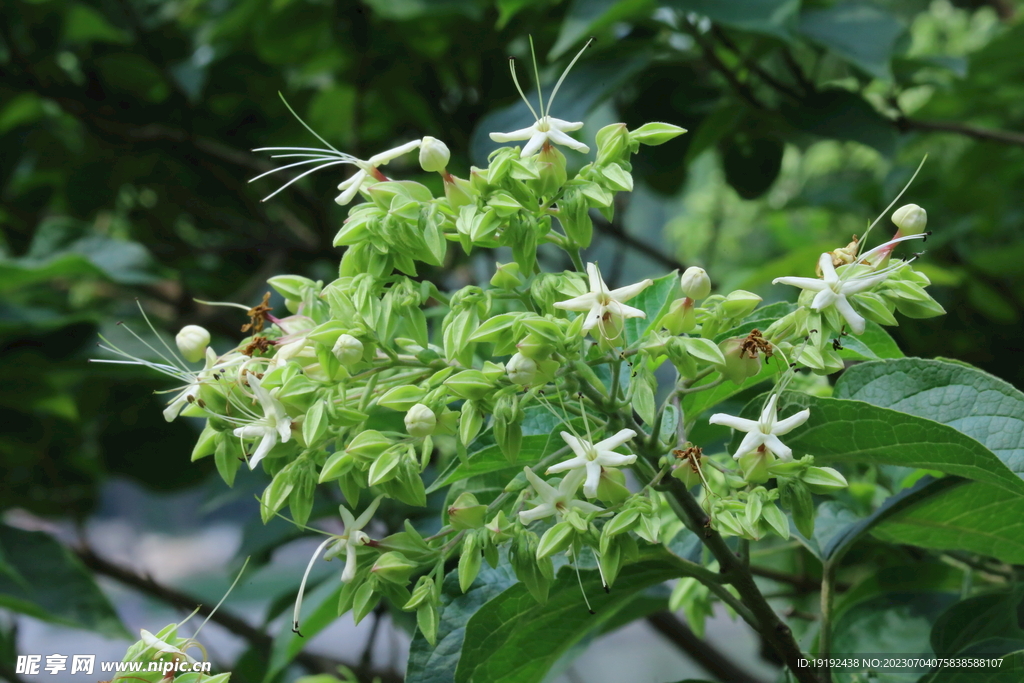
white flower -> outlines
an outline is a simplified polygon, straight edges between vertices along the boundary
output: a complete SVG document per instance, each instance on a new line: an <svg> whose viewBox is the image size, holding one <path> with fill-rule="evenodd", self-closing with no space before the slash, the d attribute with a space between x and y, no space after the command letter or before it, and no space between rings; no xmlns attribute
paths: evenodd
<svg viewBox="0 0 1024 683"><path fill-rule="evenodd" d="M576 509L585 514L601 510L600 506L584 501L575 499L576 492L586 476L585 470L577 469L570 471L560 482L557 489L536 475L529 467L525 467L524 472L536 495L534 509L519 512L520 521L524 524L555 515L556 520L560 520L563 513L569 509Z"/></svg>
<svg viewBox="0 0 1024 683"><path fill-rule="evenodd" d="M190 397L194 400L199 398L200 384L210 377L214 371L218 369L218 359L214 351L207 346L205 350L206 358L204 369L194 375L190 384L173 398L163 412L164 417L167 422L172 422L188 404Z"/></svg>
<svg viewBox="0 0 1024 683"><path fill-rule="evenodd" d="M858 335L864 333L866 321L853 307L847 297L874 287L888 278L892 271L888 269L845 277L838 276L832 261L832 255L824 252L819 259L819 267L823 275L823 279L800 277L784 277L773 279L773 284L782 283L817 292L811 304L812 309L819 312L830 306L834 306L850 326L851 330ZM848 273L856 272L851 269ZM847 268L854 268L853 264Z"/></svg>
<svg viewBox="0 0 1024 683"><path fill-rule="evenodd" d="M250 469L254 469L257 465L279 441L284 444L291 438L291 419L287 414L282 404L268 391L261 387L259 378L252 374L247 374L247 380L264 412L263 417L249 424L235 429L233 434L243 439L252 438L262 439L249 462Z"/></svg>
<svg viewBox="0 0 1024 683"><path fill-rule="evenodd" d="M520 153L521 158L531 156L541 150L544 145L551 143L562 145L583 153L589 152L588 146L570 137L567 133L578 130L583 126L583 122L570 122L550 116L551 105L565 77L590 43L589 40L564 71L555 86L545 107L538 88L540 115L532 106L520 86L516 73L514 60L510 60L510 68L515 86L535 119L534 125L508 133L490 133L490 137L493 141L501 143L525 140L529 140Z"/></svg>
<svg viewBox="0 0 1024 683"><path fill-rule="evenodd" d="M422 140L414 140L363 160L339 151L313 132L329 149L301 147L271 147L254 149L253 151L276 151L289 152L284 154L275 154L270 158L302 158L303 160L270 170L253 178L248 182L253 182L273 173L283 170L309 164L316 164L315 167L300 174L260 201L266 201L300 179L321 169L342 164L354 165L359 169L351 177L339 184L338 189L342 191L335 201L340 205L348 205L368 180L387 181L386 177L379 171L379 167L386 165L392 160L416 149L420 146Z"/></svg>
<svg viewBox="0 0 1024 683"><path fill-rule="evenodd" d="M346 562L341 578L341 582L348 583L354 579L357 571L357 550L360 545L365 545L369 539L368 535L361 530L368 524L378 507L382 497L378 496L357 519L350 510L340 505L339 510L344 526L344 534L330 536L318 546L308 564L299 587L293 614L293 630L298 633L300 610L306 584L314 563L326 547L333 543L333 547L324 556L328 561L344 552L346 556Z"/></svg>
<svg viewBox="0 0 1024 683"><path fill-rule="evenodd" d="M625 318L646 318L646 313L641 310L625 305L624 302L634 297L653 283L649 278L635 284L609 291L595 263L588 263L587 267L589 278L590 292L552 305L557 308L588 313L583 325L583 331L590 331L597 325L606 339L615 339L619 336Z"/></svg>
<svg viewBox="0 0 1024 683"><path fill-rule="evenodd" d="M574 452L575 457L547 468L546 474L551 474L567 470L586 469L586 482L584 486L584 494L589 498L596 498L602 467L615 467L632 464L637 456L632 454L626 455L617 453L613 450L636 436L636 432L631 429L622 429L614 435L597 443L593 443L565 432L561 432L561 436Z"/></svg>
<svg viewBox="0 0 1024 683"><path fill-rule="evenodd" d="M733 457L738 460L743 456L763 448L783 460L792 460L792 450L777 437L786 434L809 419L810 409L805 409L783 420L777 420L776 406L778 395L774 393L769 399L757 421L745 419L721 413L713 415L708 422L712 424L722 425L747 433Z"/></svg>

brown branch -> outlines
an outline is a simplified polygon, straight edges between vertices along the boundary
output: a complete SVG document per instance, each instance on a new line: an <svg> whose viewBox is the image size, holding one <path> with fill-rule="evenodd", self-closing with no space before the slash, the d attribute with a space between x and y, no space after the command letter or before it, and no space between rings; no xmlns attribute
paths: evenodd
<svg viewBox="0 0 1024 683"><path fill-rule="evenodd" d="M77 556L85 566L98 574L106 576L166 603L190 611L198 608L198 613L204 616L245 640L259 653L267 654L273 646L273 637L223 608L214 612L212 607L203 604L195 597L160 584L127 568L115 564L97 555L89 548L74 550ZM347 666L359 672L361 668L307 652L299 652L294 660L312 673L336 673L339 665ZM401 683L404 677L391 671L364 671L369 678L379 677L382 683Z"/></svg>
<svg viewBox="0 0 1024 683"><path fill-rule="evenodd" d="M900 117L894 121L898 129L904 132L915 130L933 132L939 132L959 134L979 140L995 142L1019 146L1024 146L1024 133L992 129L961 123L942 121L926 121L904 117Z"/></svg>
<svg viewBox="0 0 1024 683"><path fill-rule="evenodd" d="M697 636L689 627L670 612L662 611L648 616L647 620L655 630L683 651L707 672L720 680L730 683L761 683L760 679L736 666L730 658L720 652L703 639Z"/></svg>
<svg viewBox="0 0 1024 683"><path fill-rule="evenodd" d="M680 23L681 27L690 35L701 49L706 61L726 79L738 95L752 107L756 109L765 109L765 105L757 99L749 85L739 80L735 72L722 62L714 50L714 46L702 36L699 29L684 18Z"/></svg>
<svg viewBox="0 0 1024 683"><path fill-rule="evenodd" d="M792 586L800 592L818 592L820 589L820 582L809 577L791 574L768 568L755 566L752 565L748 568L753 575L765 578ZM845 591L849 589L851 585L844 583L836 583L836 589Z"/></svg>

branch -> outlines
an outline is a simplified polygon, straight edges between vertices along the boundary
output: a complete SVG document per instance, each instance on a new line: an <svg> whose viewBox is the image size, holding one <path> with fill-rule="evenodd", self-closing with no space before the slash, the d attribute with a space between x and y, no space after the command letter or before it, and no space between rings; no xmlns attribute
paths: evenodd
<svg viewBox="0 0 1024 683"><path fill-rule="evenodd" d="M592 217L596 217L595 224L599 231L628 247L636 250L667 267L680 270L685 270L685 266L661 249L646 243L627 233L621 225L616 222L609 222L594 211Z"/></svg>
<svg viewBox="0 0 1024 683"><path fill-rule="evenodd" d="M702 36L699 29L688 21L684 19L680 21L681 28L687 32L701 49L704 56L708 63L723 76L742 99L755 109L765 109L764 105L757 99L749 85L739 80L738 75L722 62L714 50L714 46Z"/></svg>
<svg viewBox="0 0 1024 683"><path fill-rule="evenodd" d="M203 604L195 597L160 584L129 569L113 563L97 555L89 548L75 549L75 553L84 565L98 574L106 576L171 605L191 611L198 608L198 613L205 616L234 634L248 641L254 650L263 654L269 653L274 639L263 631L252 626L244 620L222 608L213 613L213 608ZM338 665L345 665L359 672L358 667L306 652L299 652L294 660L312 673L336 673ZM366 671L367 675L380 678L383 683L401 683L403 677L391 671Z"/></svg>
<svg viewBox="0 0 1024 683"><path fill-rule="evenodd" d="M752 574L778 582L787 584L793 586L797 591L804 592L819 592L821 583L809 577L791 574L764 567L752 566L748 568ZM838 590L843 591L847 590L851 587L849 583L838 582L834 585Z"/></svg>
<svg viewBox="0 0 1024 683"><path fill-rule="evenodd" d="M730 683L762 683L759 679L736 666L730 658L720 652L705 640L697 636L689 627L670 612L662 611L648 616L647 620L653 628L684 652L708 673L721 680Z"/></svg>
<svg viewBox="0 0 1024 683"><path fill-rule="evenodd" d="M1024 146L1024 133L991 129L972 125L941 121L926 121L904 117L900 117L894 121L897 128L903 132L914 130L951 133L967 136L975 139L1019 146Z"/></svg>

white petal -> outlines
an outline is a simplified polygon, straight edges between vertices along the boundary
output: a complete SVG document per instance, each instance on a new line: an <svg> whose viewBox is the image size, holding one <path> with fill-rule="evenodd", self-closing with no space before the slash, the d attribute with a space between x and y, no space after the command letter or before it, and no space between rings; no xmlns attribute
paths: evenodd
<svg viewBox="0 0 1024 683"><path fill-rule="evenodd" d="M348 510L345 506L339 506L339 512L343 522L346 538L351 531L357 529L355 525L355 520L352 512Z"/></svg>
<svg viewBox="0 0 1024 683"><path fill-rule="evenodd" d="M575 468L568 472L563 478L558 487L557 496L565 499L569 499L573 497L585 478L586 474L583 468Z"/></svg>
<svg viewBox="0 0 1024 683"><path fill-rule="evenodd" d="M583 153L589 152L589 147L583 143L576 140L565 133L553 127L546 135L549 140L556 144L562 145Z"/></svg>
<svg viewBox="0 0 1024 683"><path fill-rule="evenodd" d="M610 292L610 296L617 301L621 303L627 301L640 293L645 289L653 284L653 280L646 279L634 284L618 288Z"/></svg>
<svg viewBox="0 0 1024 683"><path fill-rule="evenodd" d="M792 460L792 450L787 446L774 434L765 435L764 443L767 449L771 451L775 455L781 459L786 460Z"/></svg>
<svg viewBox="0 0 1024 683"><path fill-rule="evenodd" d="M607 307L617 315L622 318L646 318L646 313L641 310L613 300Z"/></svg>
<svg viewBox="0 0 1024 683"><path fill-rule="evenodd" d="M550 127L561 131L572 132L580 129L584 126L583 122L571 122L553 117L548 116L547 119Z"/></svg>
<svg viewBox="0 0 1024 683"><path fill-rule="evenodd" d="M346 526L345 531L358 530L363 529L372 518L378 507L383 496L376 497L362 514L352 522L352 529Z"/></svg>
<svg viewBox="0 0 1024 683"><path fill-rule="evenodd" d="M554 303L553 306L560 309L581 312L586 312L591 310L595 305L599 305L597 301L597 295L591 291L587 293L564 301Z"/></svg>
<svg viewBox="0 0 1024 683"><path fill-rule="evenodd" d="M843 282L840 286L840 291L844 294L852 294L867 290L884 281L893 273L890 271L885 271L855 278Z"/></svg>
<svg viewBox="0 0 1024 683"><path fill-rule="evenodd" d="M538 476L528 467L524 467L524 472L529 483L540 498L548 502L552 501L558 497L559 491Z"/></svg>
<svg viewBox="0 0 1024 683"><path fill-rule="evenodd" d="M769 398L764 407L760 416L760 425L768 428L768 431L771 431L771 426L774 424L776 416L776 405L778 397L778 394L773 393Z"/></svg>
<svg viewBox="0 0 1024 683"><path fill-rule="evenodd" d="M816 294L811 304L811 308L816 311L821 311L831 305L837 300L838 296L832 289L823 289Z"/></svg>
<svg viewBox="0 0 1024 683"><path fill-rule="evenodd" d="M600 274L599 269L596 263L591 262L587 264L587 270L590 290L592 294L596 294L606 292L607 288Z"/></svg>
<svg viewBox="0 0 1024 683"><path fill-rule="evenodd" d="M819 258L818 265L822 273L824 282L832 284L838 281L838 276L833 265L832 255L829 253L823 253Z"/></svg>
<svg viewBox="0 0 1024 683"><path fill-rule="evenodd" d="M551 466L546 469L546 474L552 474L584 466L591 461L583 456L578 456L571 459Z"/></svg>
<svg viewBox="0 0 1024 683"><path fill-rule="evenodd" d="M268 432L273 433L263 421L258 422L233 429L233 434L238 437L245 439L252 438L261 438L268 434Z"/></svg>
<svg viewBox="0 0 1024 683"><path fill-rule="evenodd" d="M634 438L637 434L633 429L622 429L614 435L594 444L594 449L598 451L610 451Z"/></svg>
<svg viewBox="0 0 1024 683"><path fill-rule="evenodd" d="M179 415L181 411L188 403L184 393L175 398L164 410L163 415L167 422L171 422Z"/></svg>
<svg viewBox="0 0 1024 683"><path fill-rule="evenodd" d="M777 421L772 429L772 433L776 435L784 435L806 422L810 415L810 410L806 409L784 419Z"/></svg>
<svg viewBox="0 0 1024 683"><path fill-rule="evenodd" d="M759 430L760 426L758 422L722 413L718 413L711 416L709 420L709 424L723 425L742 432L750 432Z"/></svg>
<svg viewBox="0 0 1024 683"><path fill-rule="evenodd" d="M854 309L845 296L839 296L836 300L835 305L837 309L849 325L854 334L860 335L865 331L866 325L865 319L858 313Z"/></svg>
<svg viewBox="0 0 1024 683"><path fill-rule="evenodd" d="M585 501L575 500L567 502L566 507L579 510L585 514L600 511L603 509L597 505Z"/></svg>
<svg viewBox="0 0 1024 683"><path fill-rule="evenodd" d="M597 489L599 484L601 472L601 465L595 461L590 461L586 463L586 469L587 475L583 490L584 494L587 498L595 498L597 495Z"/></svg>
<svg viewBox="0 0 1024 683"><path fill-rule="evenodd" d="M763 434L760 430L748 432L741 442L733 457L738 459L747 454L756 451L759 447L765 443L765 439L767 435Z"/></svg>
<svg viewBox="0 0 1024 683"><path fill-rule="evenodd" d="M250 469L255 469L256 465L270 452L277 442L276 433L267 431L249 462Z"/></svg>
<svg viewBox="0 0 1024 683"><path fill-rule="evenodd" d="M368 164L372 167L386 165L391 160L418 148L421 144L421 140L417 139L373 156L368 160Z"/></svg>
<svg viewBox="0 0 1024 683"><path fill-rule="evenodd" d="M350 542L347 546L346 553L346 560L345 567L340 580L344 583L349 583L355 578L357 571L357 553L356 546Z"/></svg>
<svg viewBox="0 0 1024 683"><path fill-rule="evenodd" d="M616 467L629 465L636 461L637 457L635 454L624 455L611 451L600 451L595 461L605 467Z"/></svg>
<svg viewBox="0 0 1024 683"><path fill-rule="evenodd" d="M529 139L537 132L536 127L536 123L532 126L508 133L490 133L489 136L493 141L501 143L525 140Z"/></svg>
<svg viewBox="0 0 1024 683"><path fill-rule="evenodd" d="M559 433L563 439L577 456L585 458L590 448L591 444L567 432L563 431Z"/></svg>
<svg viewBox="0 0 1024 683"><path fill-rule="evenodd" d="M548 140L550 133L536 132L530 139L521 151L520 158L525 158L536 154Z"/></svg>
<svg viewBox="0 0 1024 683"><path fill-rule="evenodd" d="M555 505L548 503L544 503L530 510L522 511L519 514L520 521L524 524L528 524L534 521L554 515L556 511Z"/></svg>
<svg viewBox="0 0 1024 683"><path fill-rule="evenodd" d="M782 284L794 286L813 291L819 291L828 288L828 284L821 279L802 277L782 277L773 279L772 284Z"/></svg>

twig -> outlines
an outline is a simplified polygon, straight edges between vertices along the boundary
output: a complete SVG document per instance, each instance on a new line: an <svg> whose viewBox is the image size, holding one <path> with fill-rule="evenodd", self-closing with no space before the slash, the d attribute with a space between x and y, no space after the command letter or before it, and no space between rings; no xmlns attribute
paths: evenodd
<svg viewBox="0 0 1024 683"><path fill-rule="evenodd" d="M627 233L618 222L609 222L594 211L591 218L596 218L595 225L602 234L610 237L630 248L634 249L656 261L672 269L685 270L683 264L665 253L659 248L642 241Z"/></svg>
<svg viewBox="0 0 1024 683"><path fill-rule="evenodd" d="M1024 146L1024 133L991 129L962 123L939 121L925 121L901 116L894 121L897 128L904 132L912 130L952 133L967 136L975 139L1019 146Z"/></svg>
<svg viewBox="0 0 1024 683"><path fill-rule="evenodd" d="M653 628L683 651L708 673L723 681L731 683L761 683L760 679L737 667L729 657L719 651L706 641L698 637L689 627L670 612L664 611L647 616L647 620Z"/></svg>
<svg viewBox="0 0 1024 683"><path fill-rule="evenodd" d="M736 73L723 63L714 50L714 46L707 41L696 26L684 19L680 23L681 27L690 35L701 49L706 61L727 80L738 95L754 109L766 109L765 105L759 101L748 84L740 81Z"/></svg>

